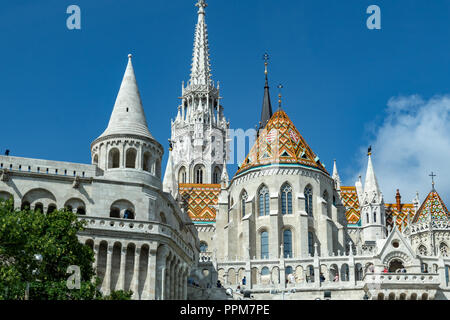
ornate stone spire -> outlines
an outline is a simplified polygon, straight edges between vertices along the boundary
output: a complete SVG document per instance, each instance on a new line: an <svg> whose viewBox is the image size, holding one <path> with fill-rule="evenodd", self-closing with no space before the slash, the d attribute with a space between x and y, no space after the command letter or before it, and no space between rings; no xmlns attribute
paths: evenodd
<svg viewBox="0 0 450 320"><path fill-rule="evenodd" d="M107 128L100 137L116 134L130 134L137 135L153 139L153 138L149 131L135 75L132 63L132 55L128 54L128 64L118 93L108 126Z"/></svg>
<svg viewBox="0 0 450 320"><path fill-rule="evenodd" d="M364 189L364 193L367 195L372 196L373 194L380 195L382 195L381 194L377 180L375 174L371 158L371 153L369 150L368 157L368 165L365 180Z"/></svg>
<svg viewBox="0 0 450 320"><path fill-rule="evenodd" d="M269 56L266 52L263 57L263 58L265 62L265 82L264 93L262 109L261 114L261 119L259 127L259 129L263 129L273 114L271 104L268 81L268 64Z"/></svg>
<svg viewBox="0 0 450 320"><path fill-rule="evenodd" d="M341 188L341 180L337 169L336 160L334 160L333 172L332 177L335 182L336 190L340 190Z"/></svg>
<svg viewBox="0 0 450 320"><path fill-rule="evenodd" d="M212 85L210 63L209 48L207 26L205 22L205 9L207 6L205 0L199 0L195 7L199 7L198 14L198 21L196 26L194 42L193 56L190 81L189 84L194 85Z"/></svg>

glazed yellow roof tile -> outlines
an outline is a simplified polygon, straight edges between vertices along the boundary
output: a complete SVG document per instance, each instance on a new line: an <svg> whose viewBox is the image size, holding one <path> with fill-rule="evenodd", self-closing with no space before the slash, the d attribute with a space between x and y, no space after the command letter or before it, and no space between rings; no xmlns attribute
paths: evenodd
<svg viewBox="0 0 450 320"><path fill-rule="evenodd" d="M183 200L183 206L187 211L192 221L214 222L216 218L216 209L213 207L218 204L218 197L221 190L221 184L179 184L179 192Z"/></svg>
<svg viewBox="0 0 450 320"><path fill-rule="evenodd" d="M392 219L396 218L396 224L399 230L401 231L404 226L408 224L408 215L411 219L414 217L415 211L414 205L409 203L405 204L401 204L401 210L399 211L396 203L394 204L385 204L385 209L386 217Z"/></svg>
<svg viewBox="0 0 450 320"><path fill-rule="evenodd" d="M341 199L346 209L346 216L348 224L355 225L359 223L360 219L360 206L356 190L356 187L346 186L342 186L340 196L341 194Z"/></svg>
<svg viewBox="0 0 450 320"><path fill-rule="evenodd" d="M316 168L328 174L324 166L318 161L316 161L316 156L287 115L283 110L278 110L272 116L263 130L261 130L259 136L242 164L235 175L237 175L251 168L266 165L278 163L279 164L299 164L311 167Z"/></svg>

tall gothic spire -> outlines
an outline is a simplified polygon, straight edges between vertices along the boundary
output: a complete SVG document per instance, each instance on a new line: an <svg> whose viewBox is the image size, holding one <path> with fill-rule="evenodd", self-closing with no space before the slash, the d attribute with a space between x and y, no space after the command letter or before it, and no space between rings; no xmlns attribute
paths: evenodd
<svg viewBox="0 0 450 320"><path fill-rule="evenodd" d="M264 93L262 109L261 114L261 119L259 129L260 129L264 128L269 120L272 116L273 115L269 90L268 79L268 64L269 56L266 52L263 57L265 62L265 82Z"/></svg>
<svg viewBox="0 0 450 320"><path fill-rule="evenodd" d="M364 193L371 195L375 193L377 195L381 194L377 180L375 174L371 158L371 153L369 150L368 157L368 165L366 173L364 188Z"/></svg>
<svg viewBox="0 0 450 320"><path fill-rule="evenodd" d="M191 85L209 85L212 83L211 76L209 48L207 26L205 22L205 9L207 6L205 0L199 0L195 6L199 8L198 13L198 21L196 27L194 41L193 57L192 64L190 82Z"/></svg>
<svg viewBox="0 0 450 320"><path fill-rule="evenodd" d="M107 128L100 137L115 134L130 134L142 136L149 138L153 138L149 131L135 75L132 63L132 55L128 54L128 63L115 103Z"/></svg>

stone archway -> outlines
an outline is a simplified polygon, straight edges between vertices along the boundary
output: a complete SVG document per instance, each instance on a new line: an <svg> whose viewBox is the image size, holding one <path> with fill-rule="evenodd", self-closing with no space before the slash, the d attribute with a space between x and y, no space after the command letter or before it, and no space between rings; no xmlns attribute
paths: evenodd
<svg viewBox="0 0 450 320"><path fill-rule="evenodd" d="M395 258L397 259L393 259L390 261L388 271L392 273L398 272L398 270L404 269L404 265L402 260Z"/></svg>

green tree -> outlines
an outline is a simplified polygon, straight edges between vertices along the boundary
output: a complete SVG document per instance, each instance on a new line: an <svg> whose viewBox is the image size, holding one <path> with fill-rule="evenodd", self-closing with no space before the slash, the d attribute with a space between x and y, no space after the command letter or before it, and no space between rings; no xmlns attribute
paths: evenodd
<svg viewBox="0 0 450 320"><path fill-rule="evenodd" d="M76 214L65 210L59 210L45 214L39 211L14 209L12 200L8 201L0 201L0 299L24 299L27 283L29 283L29 299L40 300L81 300L104 299L98 289L99 281L92 267L94 256L92 249L88 246L80 243L76 234L84 229L84 223L78 220ZM70 265L78 266L80 270L80 289L68 289L67 281L71 274L66 271ZM127 299L128 295L123 292L113 293L109 296L118 299ZM37 261L35 257L36 253L42 256L42 262Z"/></svg>

